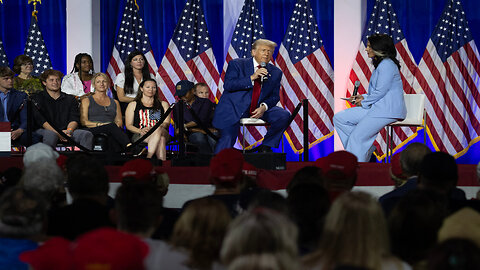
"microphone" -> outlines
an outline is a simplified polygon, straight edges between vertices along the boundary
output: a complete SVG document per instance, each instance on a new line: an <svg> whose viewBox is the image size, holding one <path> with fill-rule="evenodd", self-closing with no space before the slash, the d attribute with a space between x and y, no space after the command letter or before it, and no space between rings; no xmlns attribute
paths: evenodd
<svg viewBox="0 0 480 270"><path fill-rule="evenodd" d="M354 85L354 89L352 95L352 96L356 96L358 91L358 89L360 85L360 81L356 80L358 81L355 81Z"/></svg>
<svg viewBox="0 0 480 270"><path fill-rule="evenodd" d="M262 76L261 79L261 83L265 82L264 81L264 80L268 80L268 77L266 76ZM261 68L266 68L266 64L265 62L261 62L260 64Z"/></svg>

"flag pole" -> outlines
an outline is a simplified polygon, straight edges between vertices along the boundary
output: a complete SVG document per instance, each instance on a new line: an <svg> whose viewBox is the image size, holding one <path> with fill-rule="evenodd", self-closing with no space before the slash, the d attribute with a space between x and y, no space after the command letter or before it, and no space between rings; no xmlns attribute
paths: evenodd
<svg viewBox="0 0 480 270"><path fill-rule="evenodd" d="M34 11L33 9L32 13L32 17L34 17L36 21L38 21L37 16L37 14L38 12L36 8L37 2L41 4L41 0L28 0L28 4L31 4L33 2Z"/></svg>

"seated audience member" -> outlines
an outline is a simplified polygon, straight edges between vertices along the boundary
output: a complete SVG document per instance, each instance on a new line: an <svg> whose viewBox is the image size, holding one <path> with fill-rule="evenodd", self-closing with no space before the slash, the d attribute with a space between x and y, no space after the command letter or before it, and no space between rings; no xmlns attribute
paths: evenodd
<svg viewBox="0 0 480 270"><path fill-rule="evenodd" d="M74 242L70 242L64 239L57 237L51 239L41 246L36 250L25 252L20 255L20 260L27 263L35 270L139 270L144 270L144 260L149 252L148 246L137 237L132 235L109 228L102 228L87 233L81 236Z"/></svg>
<svg viewBox="0 0 480 270"><path fill-rule="evenodd" d="M391 179L394 183L394 187L397 188L404 185L406 183L407 179L407 178L401 167L400 158L401 152L397 153L391 157L390 175Z"/></svg>
<svg viewBox="0 0 480 270"><path fill-rule="evenodd" d="M388 223L391 242L392 253L408 263L415 269L425 269L427 257L437 242L437 234L447 213L447 207L445 197L427 190L413 190L401 198L393 209L388 219Z"/></svg>
<svg viewBox="0 0 480 270"><path fill-rule="evenodd" d="M84 233L97 228L113 226L109 213L110 209L108 196L109 184L108 174L101 162L92 157L82 153L71 157L67 161L67 188L73 200L72 204L52 210L49 214L49 223L47 234L51 236L60 236L72 240Z"/></svg>
<svg viewBox="0 0 480 270"><path fill-rule="evenodd" d="M146 59L144 54L140 51L136 50L131 52L126 59L125 64L124 72L117 75L114 84L114 89L115 87L117 97L120 102L122 107L122 111L124 111L129 102L134 101L137 95L140 85L144 80L149 79L156 79L149 71L149 65Z"/></svg>
<svg viewBox="0 0 480 270"><path fill-rule="evenodd" d="M94 72L93 63L92 57L86 53L80 53L76 55L73 68L70 74L64 75L61 86L61 91L67 94L73 95L78 98L82 97L87 96L93 93L95 87L92 80Z"/></svg>
<svg viewBox="0 0 480 270"><path fill-rule="evenodd" d="M138 93L134 100L128 104L125 115L126 128L133 133L132 141L136 141L146 134L164 115L168 108L168 103L164 101L160 101L158 94L156 81L152 79L146 79L140 83L140 84ZM167 116L157 129L143 141L148 144L147 158L152 158L154 153L159 160L166 160L166 143L169 137L168 129L170 124L170 116Z"/></svg>
<svg viewBox="0 0 480 270"><path fill-rule="evenodd" d="M55 162L60 155L54 150L49 146L43 143L37 143L27 148L25 153L23 156L23 163L24 167L28 167L31 164L41 160L45 159L52 162Z"/></svg>
<svg viewBox="0 0 480 270"><path fill-rule="evenodd" d="M331 201L335 200L335 198L344 192L352 190L357 180L357 174L358 160L356 156L349 152L345 151L338 151L331 153L327 156L320 158L315 161L315 165L321 169L325 188L328 192Z"/></svg>
<svg viewBox="0 0 480 270"><path fill-rule="evenodd" d="M27 270L28 266L20 261L18 257L22 252L36 249L39 242L44 242L44 221L46 214L46 204L42 197L34 192L26 191L20 187L14 187L4 193L0 198L0 269L21 269Z"/></svg>
<svg viewBox="0 0 480 270"><path fill-rule="evenodd" d="M301 269L298 264L297 237L297 229L293 223L285 216L275 211L264 208L256 208L239 215L232 223L229 228L222 245L221 255L222 263L230 269L235 260L249 256L262 256L264 255L273 256L275 261L282 267L279 269L288 269L292 270Z"/></svg>
<svg viewBox="0 0 480 270"><path fill-rule="evenodd" d="M194 93L197 97L202 98L209 99L210 93L210 91L208 85L205 83L202 82L195 84L193 88L194 89Z"/></svg>
<svg viewBox="0 0 480 270"><path fill-rule="evenodd" d="M29 56L23 55L18 55L14 60L13 71L19 75L14 78L14 83L13 87L17 90L24 92L29 95L37 93L43 90L42 84L39 79L31 74L33 70L33 60Z"/></svg>
<svg viewBox="0 0 480 270"><path fill-rule="evenodd" d="M183 80L176 84L176 90L175 94L180 99L184 101L185 103L183 110L184 121L181 124L179 118L179 106L176 106L173 111L174 120L176 124L176 129L175 133L178 134L178 128L185 128L185 134L187 137L189 142L197 146L200 153L213 153L215 148L216 141L205 132L201 127L208 128L212 133L217 134L216 130L212 127L212 119L214 111L214 104L209 99L198 97L194 94L194 85L191 81ZM198 119L197 119L192 115L191 110L197 115Z"/></svg>
<svg viewBox="0 0 480 270"><path fill-rule="evenodd" d="M326 217L322 235L318 250L304 258L304 269L334 269L341 266L353 266L368 269L378 270L411 269L410 266L391 255L390 250L386 221L380 206L376 200L369 194L362 192L345 192L334 201Z"/></svg>
<svg viewBox="0 0 480 270"><path fill-rule="evenodd" d="M207 197L218 200L224 203L232 217L236 216L241 212L240 201L241 182L243 179L242 168L244 163L244 159L241 152L232 148L223 150L212 158L210 162L210 179L215 188L215 190L213 194ZM183 209L185 209L187 205L195 200L185 202Z"/></svg>
<svg viewBox="0 0 480 270"><path fill-rule="evenodd" d="M162 212L162 196L154 183L150 181L130 181L132 182L123 183L117 191L115 199L115 209L117 224L117 228L122 231L138 236L149 246L149 253L145 261L146 270L157 269L161 265L163 269L188 269L183 265L184 261L188 258L184 253L173 251L171 246L163 241L150 239L153 233L160 223Z"/></svg>
<svg viewBox="0 0 480 270"><path fill-rule="evenodd" d="M0 67L0 122L10 122L11 126L11 139L13 143L18 143L22 145L27 145L28 141L27 128L27 103L28 95L13 88L13 79L14 73L7 67ZM33 144L40 140L39 136L32 136Z"/></svg>
<svg viewBox="0 0 480 270"><path fill-rule="evenodd" d="M45 89L44 91L40 92L33 97L33 101L36 105L33 107L33 111L36 125L39 127L35 132L43 136L43 142L53 148L56 146L58 140L66 142L66 138L55 130L55 128L60 130L75 141L88 149L92 149L93 139L93 134L87 130L78 129L79 117L79 108L77 100L72 96L64 93L60 91L60 84L63 74L59 71L50 69L43 72L40 78Z"/></svg>
<svg viewBox="0 0 480 270"><path fill-rule="evenodd" d="M308 183L309 182L296 185L288 192L287 202L289 209L289 215L294 223L296 224L299 231L298 243L300 255L304 255L314 251L318 248L318 244L320 240L325 217L330 207L330 202L328 193L324 187L314 182Z"/></svg>
<svg viewBox="0 0 480 270"><path fill-rule="evenodd" d="M383 202L387 199L393 197L399 197L403 196L408 192L412 190L416 189L418 176L420 169L421 163L427 154L431 153L431 151L426 145L419 143L411 143L400 153L399 160L402 173L407 179L405 183L392 191L385 194L379 198L379 202L383 205Z"/></svg>
<svg viewBox="0 0 480 270"><path fill-rule="evenodd" d="M134 159L124 163L120 169L120 175L122 179L122 183L139 182L145 182L152 183L159 193L159 195L162 199L168 193L169 179L168 174L157 171L149 160L141 159ZM151 238L155 239L166 240L170 239L174 225L180 214L179 209L168 208L162 207L161 211L162 221L157 227Z"/></svg>
<svg viewBox="0 0 480 270"><path fill-rule="evenodd" d="M122 130L123 124L121 109L118 101L107 96L107 91L109 87L109 79L107 75L103 73L96 73L91 80L92 84L95 88L95 92L87 98L82 99L80 110L80 121L83 126L87 127L90 132L95 135L105 133L108 137L108 150L112 152L120 152L126 149L127 146L131 144L127 134Z"/></svg>
<svg viewBox="0 0 480 270"><path fill-rule="evenodd" d="M220 251L223 239L231 220L229 213L225 205L221 202L212 198L207 197L191 201L185 208L175 225L173 233L169 243L180 251L184 251L188 257L184 264L191 269L222 269L219 263Z"/></svg>
<svg viewBox="0 0 480 270"><path fill-rule="evenodd" d="M324 185L324 181L322 177L322 172L320 168L316 166L305 166L297 171L286 187L287 194L296 186L300 184L307 183L313 183L319 185L323 187Z"/></svg>

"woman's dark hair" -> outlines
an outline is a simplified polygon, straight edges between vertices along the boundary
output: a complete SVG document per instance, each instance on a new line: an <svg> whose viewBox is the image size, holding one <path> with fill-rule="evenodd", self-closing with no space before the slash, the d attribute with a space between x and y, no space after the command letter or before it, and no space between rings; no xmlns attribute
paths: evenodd
<svg viewBox="0 0 480 270"><path fill-rule="evenodd" d="M156 90L157 90L154 95L154 99L153 108L156 109L161 109L163 108L161 102L159 98L158 92L158 88L157 84L155 80L151 78L146 78L148 79L145 79L140 83L139 88L139 90L134 100L135 101L138 103L142 103L141 98L143 97L143 93L140 89L141 88L143 88L145 83L149 81L154 82L155 84Z"/></svg>
<svg viewBox="0 0 480 270"><path fill-rule="evenodd" d="M151 78L149 72L148 63L145 56L141 51L137 50L133 51L129 54L125 63L125 67L124 71L125 77L124 90L125 94L131 94L135 91L133 90L134 78L133 69L131 65L131 62L134 57L138 55L141 55L145 61L144 67L142 69L142 81L144 81L148 78Z"/></svg>
<svg viewBox="0 0 480 270"><path fill-rule="evenodd" d="M389 35L385 34L374 34L370 36L369 35L368 39L371 48L375 54L372 60L374 67L377 68L380 62L386 58L390 58L397 66L400 70L400 64L396 57L397 53L393 40Z"/></svg>
<svg viewBox="0 0 480 270"><path fill-rule="evenodd" d="M82 73L80 70L81 62L83 57L88 57L92 64L92 74L96 73L94 71L93 60L91 56L89 54L85 53L80 53L75 56L73 68L71 72L71 73L78 72L78 75L82 83L84 90L87 88L85 84L84 83L84 78L82 78Z"/></svg>
<svg viewBox="0 0 480 270"><path fill-rule="evenodd" d="M23 55L18 55L14 60L13 70L16 74L20 74L21 70L21 65L28 63L31 63L33 66L33 60L29 56Z"/></svg>

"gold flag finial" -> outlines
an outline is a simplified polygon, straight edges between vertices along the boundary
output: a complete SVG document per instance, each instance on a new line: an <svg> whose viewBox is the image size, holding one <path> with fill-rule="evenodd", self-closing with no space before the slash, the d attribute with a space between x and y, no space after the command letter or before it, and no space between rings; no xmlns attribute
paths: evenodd
<svg viewBox="0 0 480 270"><path fill-rule="evenodd" d="M28 4L31 4L33 1L34 11L32 11L32 16L36 19L34 20L38 20L36 15L37 15L38 12L36 8L37 2L41 4L41 0L28 0Z"/></svg>

